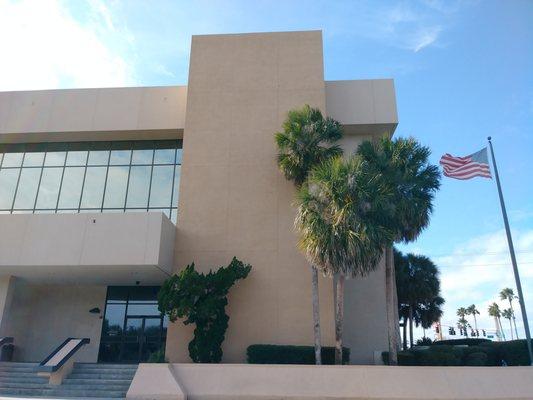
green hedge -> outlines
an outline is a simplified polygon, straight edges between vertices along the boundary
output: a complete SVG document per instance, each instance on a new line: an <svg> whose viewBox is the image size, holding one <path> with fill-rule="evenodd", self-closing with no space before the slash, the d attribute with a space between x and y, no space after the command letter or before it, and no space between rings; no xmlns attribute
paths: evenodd
<svg viewBox="0 0 533 400"><path fill-rule="evenodd" d="M315 364L314 346L273 345L267 344L255 344L247 347L247 362L251 364ZM322 364L334 364L335 354L335 347L322 347ZM343 346L343 364L348 364L350 357L350 349Z"/></svg>
<svg viewBox="0 0 533 400"><path fill-rule="evenodd" d="M492 342L488 339L480 338L465 338L461 339L453 339L436 341L431 345L466 345L470 346L473 345L478 345L482 343Z"/></svg>
<svg viewBox="0 0 533 400"><path fill-rule="evenodd" d="M436 343L425 349L418 349L415 347L407 351L399 351L398 358L399 365L422 366L500 366L504 364L511 366L522 366L529 365L529 359L526 342L525 340L513 340L515 341L497 342L486 341L481 342L477 345L471 345L464 347L464 343L460 346L453 346L448 344ZM385 364L388 364L388 352L383 352L382 357Z"/></svg>

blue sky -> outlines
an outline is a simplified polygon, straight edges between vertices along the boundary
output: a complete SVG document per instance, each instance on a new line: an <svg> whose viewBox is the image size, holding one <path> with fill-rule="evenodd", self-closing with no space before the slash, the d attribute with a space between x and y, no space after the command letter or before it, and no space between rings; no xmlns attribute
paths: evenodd
<svg viewBox="0 0 533 400"><path fill-rule="evenodd" d="M517 251L530 318L533 322L533 171L530 163L533 146L533 3L529 1L343 1L205 1L187 2L165 1L64 1L54 0L20 1L0 0L0 46L4 55L0 68L0 90L12 90L77 87L186 84L191 34L318 29L324 30L325 79L395 78L400 123L395 135L413 136L432 149L432 160L435 164L444 152L465 156L485 146L488 134L493 137ZM456 308L475 303L482 313L479 325L491 329L494 325L486 313L487 304L497 299L497 292L504 286L514 287L496 189L493 181L478 178L467 182L445 179L436 199L431 225L417 242L401 248L430 256L441 268L444 295L447 301L444 322L454 323Z"/></svg>

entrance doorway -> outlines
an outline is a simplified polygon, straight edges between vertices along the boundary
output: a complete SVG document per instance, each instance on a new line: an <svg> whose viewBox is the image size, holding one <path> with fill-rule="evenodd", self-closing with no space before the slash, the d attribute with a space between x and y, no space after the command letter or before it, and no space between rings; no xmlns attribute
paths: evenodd
<svg viewBox="0 0 533 400"><path fill-rule="evenodd" d="M167 327L167 319L159 312L157 304L157 293L160 287L147 287L136 286L132 287L108 287L107 297L99 353L99 362L130 363L146 362L151 355L164 349Z"/></svg>

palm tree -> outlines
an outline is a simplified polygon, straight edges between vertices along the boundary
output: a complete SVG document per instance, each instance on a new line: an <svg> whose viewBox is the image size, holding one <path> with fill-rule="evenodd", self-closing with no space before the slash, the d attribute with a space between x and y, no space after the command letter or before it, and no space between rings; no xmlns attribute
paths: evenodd
<svg viewBox="0 0 533 400"><path fill-rule="evenodd" d="M505 336L501 322L501 312L498 304L494 302L489 306L488 311L489 316L491 316L495 318L496 328L497 326L497 331L501 332L501 333L503 340L505 340Z"/></svg>
<svg viewBox="0 0 533 400"><path fill-rule="evenodd" d="M392 140L386 136L376 141L365 141L359 146L357 153L366 160L373 169L375 174L383 176L390 186L393 193L393 217L388 221L390 229L395 231L393 242L409 242L414 241L428 224L433 208L433 201L435 193L440 186L440 175L438 167L429 163L430 149L422 146L413 138L400 138ZM399 319L397 305L398 301L395 284L395 276L394 257L391 243L384 244L385 263L386 308L387 312L390 364L395 365L397 361Z"/></svg>
<svg viewBox="0 0 533 400"><path fill-rule="evenodd" d="M375 269L382 256L383 244L392 241L392 232L386 228L386 219L391 217L390 210L391 197L388 185L384 184L368 167L360 157L354 156L346 160L340 157L329 159L312 170L299 192L296 226L300 233L299 247L303 250L311 263L319 268L325 275L337 277L335 305L335 364L342 363L343 307L345 278L364 276Z"/></svg>
<svg viewBox="0 0 533 400"><path fill-rule="evenodd" d="M289 111L288 116L283 125L283 131L276 133L275 138L278 148L278 166L287 179L292 181L298 189L306 179L309 172L313 167L328 159L342 154L342 150L336 143L342 136L341 128L339 123L330 118L324 119L320 111L307 105L301 109ZM321 365L321 341L319 307L318 276L317 269L311 264L312 282L312 298L315 356L316 365Z"/></svg>
<svg viewBox="0 0 533 400"><path fill-rule="evenodd" d="M418 255L411 254L403 255L400 251L395 251L395 261L397 273L398 299L401 311L404 321L404 348L406 347L405 338L405 331L406 321L409 325L411 347L414 343L414 337L413 324L420 325L424 328L429 328L433 322L439 319L442 314L440 307L445 301L440 296L440 282L438 276L438 270L434 263L427 257Z"/></svg>
<svg viewBox="0 0 533 400"><path fill-rule="evenodd" d="M513 320L513 310L510 308L502 311L502 317L503 317L509 320L511 335L511 340L514 340L513 333L512 318Z"/></svg>
<svg viewBox="0 0 533 400"><path fill-rule="evenodd" d="M477 335L477 322L476 315L479 315L480 313L474 304L473 304L466 308L467 314L468 315L472 315L474 319L474 325L476 333Z"/></svg>
<svg viewBox="0 0 533 400"><path fill-rule="evenodd" d="M518 339L518 334L515 315L512 303L513 300L517 298L518 297L514 295L514 291L510 288L505 288L501 290L500 295L500 299L503 300L509 300L510 310L512 314L512 320L514 324L515 333L516 335L516 339Z"/></svg>
<svg viewBox="0 0 533 400"><path fill-rule="evenodd" d="M465 331L467 338L468 336L467 328L468 326L468 322L465 317L468 313L466 308L462 307L460 307L457 311L456 315L460 317L458 324Z"/></svg>

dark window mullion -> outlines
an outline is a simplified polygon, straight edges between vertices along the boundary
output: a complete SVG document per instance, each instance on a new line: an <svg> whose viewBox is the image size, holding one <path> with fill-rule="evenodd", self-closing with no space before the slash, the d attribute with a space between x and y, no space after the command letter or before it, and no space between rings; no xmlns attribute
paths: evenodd
<svg viewBox="0 0 533 400"><path fill-rule="evenodd" d="M63 181L64 177L64 173L66 168L67 159L68 159L69 148L67 146L67 150L65 152L65 156L63 165L62 170L60 183L58 192L58 196L56 202L55 213L57 213L58 209L59 202L61 195Z"/></svg>
<svg viewBox="0 0 533 400"><path fill-rule="evenodd" d="M126 188L124 204L124 213L126 210L128 196L129 186L131 171L132 163L133 151L134 147L132 142L131 146L130 157L128 169L128 175Z"/></svg>
<svg viewBox="0 0 533 400"><path fill-rule="evenodd" d="M45 166L47 152L46 151L44 156L43 163L43 164L41 168L38 184L37 189L37 191L33 207L32 213L35 213L36 206L38 199L40 188L42 177L44 169L44 164Z"/></svg>
<svg viewBox="0 0 533 400"><path fill-rule="evenodd" d="M169 219L171 219L172 218L173 206L174 188L175 180L177 157L177 149L174 149L174 164L172 180L171 191L170 204Z"/></svg>
<svg viewBox="0 0 533 400"><path fill-rule="evenodd" d="M108 159L106 167L106 174L105 178L104 187L102 198L101 206L100 208L100 212L103 212L104 206L105 196L106 194L107 184L109 169L110 160L112 147L112 142L110 142L109 147L109 152Z"/></svg>
<svg viewBox="0 0 533 400"><path fill-rule="evenodd" d="M19 172L17 179L17 181L15 191L13 198L10 212L11 214L13 213L14 205L18 191L20 180L20 178L24 162L26 153L24 151Z"/></svg>
<svg viewBox="0 0 533 400"><path fill-rule="evenodd" d="M87 170L88 166L88 161L90 153L90 150L88 150L87 153L84 170L84 172L81 190L80 194L80 198L78 203L78 207L77 209L78 213L80 212L82 199L83 197L84 188L86 177Z"/></svg>
<svg viewBox="0 0 533 400"><path fill-rule="evenodd" d="M152 184L153 173L154 169L155 151L155 143L154 141L153 148L151 170L150 176L149 189L147 203L146 211L148 212L150 207L151 190Z"/></svg>

